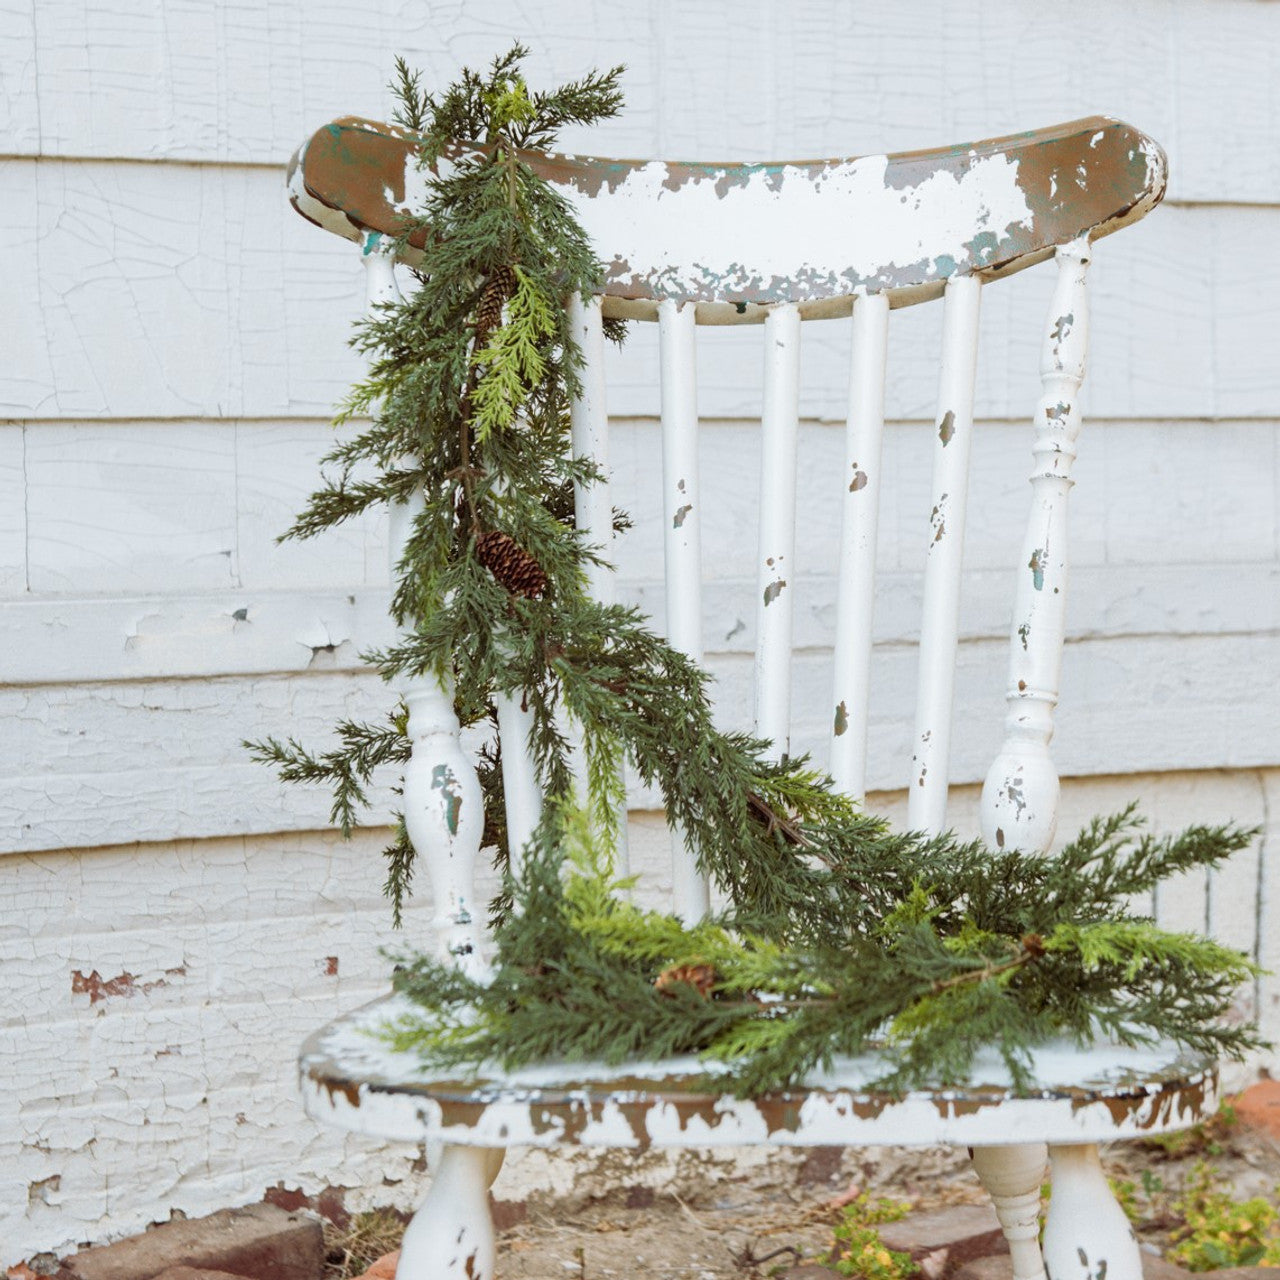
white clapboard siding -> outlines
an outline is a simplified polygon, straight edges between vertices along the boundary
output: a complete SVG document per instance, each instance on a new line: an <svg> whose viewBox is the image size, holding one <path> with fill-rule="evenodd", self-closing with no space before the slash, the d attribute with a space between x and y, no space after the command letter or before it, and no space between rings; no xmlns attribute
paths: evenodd
<svg viewBox="0 0 1280 1280"><path fill-rule="evenodd" d="M267 6L115 7L98 0L43 0L8 17L0 45L8 73L0 93L7 148L17 154L280 164L317 123L348 113L385 117L393 54L402 53L434 89L453 79L459 60L483 65L517 33L531 45L534 82L550 82L625 61L627 110L622 119L570 140L569 149L713 159L842 154L932 146L1007 132L1104 110L1131 119L1164 143L1172 160L1170 194L1174 199L1268 201L1280 199L1280 160L1255 139L1276 124L1280 108L1267 88L1280 74L1275 11L1250 0L1178 5L1149 0L1118 6L1099 0L1077 5L1070 23L1047 0L918 1L870 10L819 4L759 7L748 24L731 0L689 6L662 0L632 11L598 0L572 8L557 0L521 5L410 9L384 2L363 7L357 23L339 3L273 3ZM746 66L768 69L767 93L759 76L734 73ZM1221 130L1221 119L1248 120L1250 128ZM1045 66L1070 66L1070 77L1044 75Z"/></svg>
<svg viewBox="0 0 1280 1280"><path fill-rule="evenodd" d="M362 307L363 278L347 243L300 222L283 200L280 173L271 170L172 165L0 161L0 182L15 195L0 207L0 230L13 248L14 280L0 298L0 329L15 336L0 369L0 415L18 419L327 416L360 370L345 342ZM1112 355L1094 362L1086 386L1086 418L1266 416L1280 399L1280 376L1258 317L1259 300L1280 291L1280 262L1270 250L1280 234L1280 208L1206 207L1161 209L1142 225L1101 245L1095 263L1094 348ZM976 408L979 417L1022 418L1039 395L1037 338L1052 277L1034 272L986 291ZM705 419L758 413L762 376L756 334L732 327L704 335L699 367L699 410ZM932 415L939 308L919 306L897 317L889 346L886 412L890 418L928 418ZM849 338L847 321L806 324L801 415L837 419L844 413ZM658 416L657 326L639 325L622 351L609 354L611 414ZM1211 291L1223 304L1205 306Z"/></svg>
<svg viewBox="0 0 1280 1280"><path fill-rule="evenodd" d="M26 582L33 593L120 593L296 587L387 582L383 520L352 520L315 542L278 544L275 539L286 530L318 480L318 458L334 441L333 429L323 422L274 422L33 423L26 427L23 461L26 522Z"/></svg>
<svg viewBox="0 0 1280 1280"><path fill-rule="evenodd" d="M247 841L224 840L41 855L38 861L0 858L0 899L10 905L0 922L0 960L17 996L0 1015L0 1037L19 1032L29 1071L11 1071L4 1092L5 1124L0 1127L0 1241L23 1256L72 1242L141 1229L173 1208L196 1215L255 1198L281 1178L308 1189L409 1176L415 1150L371 1152L371 1144L348 1142L306 1124L293 1090L295 1046L316 1024L385 990L387 965L378 948L423 939L431 906L424 898L411 905L403 933L394 933L379 893L381 830L345 842L329 832Z"/></svg>
<svg viewBox="0 0 1280 1280"><path fill-rule="evenodd" d="M0 486L12 500L0 506L0 596L60 596L218 593L210 612L230 603L229 614L255 603L266 593L309 590L325 594L386 584L384 519L358 519L306 542L275 543L317 482L315 459L334 439L325 421L184 422L38 423L0 427ZM1274 478L1280 453L1280 425L1273 421L1123 421L1085 420L1072 515L1073 565L1153 566L1263 565L1275 559L1280 513ZM704 564L709 581L749 576L752 553L741 532L752 525L759 481L758 425L713 422L701 428ZM1012 569L1016 561L1032 434L1027 419L978 423L974 441L974 492L965 544L966 569ZM658 575L662 563L661 472L656 424L627 420L613 429L614 501L638 520L612 551L622 579L643 582ZM884 569L918 569L922 550L919 527L929 508L928 429L901 421L886 428L879 562ZM843 440L837 424L801 427L797 571L809 577L833 569L838 552L838 499ZM1068 625L1097 601L1083 590L1073 594ZM44 654L0 652L0 672ZM1253 593L1258 617L1269 616L1275 597L1262 589ZM1218 591L1202 603L1205 629L1214 630Z"/></svg>
<svg viewBox="0 0 1280 1280"><path fill-rule="evenodd" d="M338 588L327 591L252 591L86 598L26 597L6 601L0 611L0 685L35 686L236 675L241 676L362 670L361 653L390 641L385 588ZM1150 634L1212 636L1280 630L1280 564L1242 560L1233 564L1073 565L1072 640ZM700 622L711 654L750 653L755 645L754 582L717 578L705 589ZM961 639L1003 639L1008 627L1010 568L966 570L962 585ZM881 574L877 587L873 637L877 644L910 644L918 639L921 604L920 575L900 570ZM835 584L833 578L798 574L794 640L798 650L830 649L835 635ZM624 579L618 585L619 599L639 606L661 633L666 631L662 582Z"/></svg>
<svg viewBox="0 0 1280 1280"><path fill-rule="evenodd" d="M24 489L25 443L22 427L16 424L0 424L0 597L21 592L26 589L26 506Z"/></svg>
<svg viewBox="0 0 1280 1280"><path fill-rule="evenodd" d="M240 739L287 733L323 747L332 723L343 715L376 720L389 712L393 698L374 676L319 672L302 676L0 689L0 713L8 729L0 744L0 828L14 833L6 847L21 850L303 829L325 825L329 800L321 788L282 787L268 770L249 761ZM1061 772L1071 776L1142 771L1260 767L1280 759L1280 723L1269 700L1256 697L1256 672L1280 669L1280 635L1274 633L1098 639L1068 644L1064 664L1064 700L1053 750ZM963 642L958 661L953 781L967 782L982 778L999 745L1003 638ZM884 791L906 784L916 666L914 646L893 643L873 655L868 787ZM792 669L793 749L823 761L830 732L830 654L823 649L797 653ZM739 652L709 658L721 720L728 729L750 729L752 656ZM392 797L381 787L372 796L385 814ZM635 795L633 805L652 806L655 798Z"/></svg>
<svg viewBox="0 0 1280 1280"><path fill-rule="evenodd" d="M275 544L313 486L333 407L362 368L346 341L364 303L358 251L299 220L283 199L283 164L312 130L342 113L387 118L392 57L402 52L435 89L523 37L541 86L625 61L626 112L596 130L566 133L566 150L713 160L854 154L956 143L1103 111L1132 120L1170 151L1170 200L1141 225L1099 245L1091 276L1094 337L1072 507L1072 588L1055 759L1065 776L1059 839L1136 797L1164 831L1202 820L1266 824L1265 841L1210 877L1160 895L1161 920L1210 928L1280 973L1280 721L1265 674L1280 669L1280 387L1274 299L1280 295L1280 7L1249 0L1082 0L1067 21L1049 0L915 0L874 9L819 0L793 6L659 1L626 9L600 0L417 6L273 0L268 5L42 0L11 6L0 26L0 231L8 248L0 313L0 848L0 944L10 1002L0 1012L0 1037L20 1050L0 1098L0 1269L34 1253L133 1233L176 1210L194 1215L259 1198L267 1187L369 1186L372 1202L411 1205L423 1189L414 1149L376 1146L308 1124L296 1099L294 1052L307 1032L386 988L385 944L425 942L433 906L424 886L398 936L381 895L384 828L334 835L323 790L282 786L240 746L244 737L291 734L322 747L336 718L383 716L395 695L358 664L358 651L386 643L386 520L369 518L304 544ZM984 290L961 620L953 800L947 819L977 834L977 786L999 742L1011 578L1017 573L1042 325L1053 273L1035 271ZM871 678L870 805L903 816L917 639L941 307L895 313L889 331L883 508ZM760 329L698 333L704 637L725 726L748 728L756 595L752 563L759 485ZM804 325L793 662L794 748L826 763L850 322ZM657 325L641 325L609 360L613 499L639 522L615 547L619 594L664 623ZM655 908L671 902L669 835L659 813L632 813L630 857ZM1264 978L1255 992L1264 1032L1280 1040L1280 979ZM372 791L377 823L395 806L386 777ZM633 784L635 810L658 802Z"/></svg>
<svg viewBox="0 0 1280 1280"><path fill-rule="evenodd" d="M1280 768L1261 771L1260 780L1264 795L1267 826L1263 835L1264 864L1260 875L1257 908L1258 931L1257 958L1269 975L1260 982L1260 999L1258 1009L1262 1034L1275 1043L1280 1043L1280 976L1280 932Z"/></svg>

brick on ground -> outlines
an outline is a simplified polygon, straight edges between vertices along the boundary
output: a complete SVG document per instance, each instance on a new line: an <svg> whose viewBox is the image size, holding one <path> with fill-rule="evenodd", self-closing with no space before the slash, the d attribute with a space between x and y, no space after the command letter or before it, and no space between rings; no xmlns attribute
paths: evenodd
<svg viewBox="0 0 1280 1280"><path fill-rule="evenodd" d="M63 1261L55 1280L152 1280L182 1265L198 1271L220 1272L245 1280L321 1280L324 1264L324 1243L319 1220L263 1203L233 1210L224 1210L201 1219L171 1221L130 1239L81 1252Z"/></svg>
<svg viewBox="0 0 1280 1280"><path fill-rule="evenodd" d="M951 1280L1012 1280L1012 1263L1009 1255L978 1258L961 1266L954 1274ZM1162 1258L1145 1254L1142 1258L1143 1280L1189 1280L1191 1273ZM1274 1271L1269 1279L1265 1273L1259 1276L1235 1276L1232 1280L1274 1280ZM1214 1280L1226 1276L1226 1271L1213 1272Z"/></svg>
<svg viewBox="0 0 1280 1280"><path fill-rule="evenodd" d="M224 1271L215 1271L202 1268L193 1268L184 1265L167 1269L159 1274L154 1280L244 1280L244 1277L234 1275Z"/></svg>
<svg viewBox="0 0 1280 1280"><path fill-rule="evenodd" d="M1263 1080L1252 1086L1234 1099L1232 1105L1240 1122L1250 1127L1264 1131L1274 1139L1280 1140L1280 1080Z"/></svg>
<svg viewBox="0 0 1280 1280"><path fill-rule="evenodd" d="M920 1267L925 1280L947 1280L958 1268L975 1259L1008 1252L1008 1248L993 1207L989 1205L956 1205L929 1212L913 1214L879 1228L881 1236L890 1249L908 1253Z"/></svg>
<svg viewBox="0 0 1280 1280"><path fill-rule="evenodd" d="M379 1258L362 1276L356 1278L356 1280L394 1280L396 1269L400 1255L399 1250Z"/></svg>

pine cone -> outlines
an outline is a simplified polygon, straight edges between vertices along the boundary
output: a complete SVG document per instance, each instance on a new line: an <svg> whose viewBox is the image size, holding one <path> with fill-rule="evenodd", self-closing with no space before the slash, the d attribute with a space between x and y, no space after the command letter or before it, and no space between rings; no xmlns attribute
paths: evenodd
<svg viewBox="0 0 1280 1280"><path fill-rule="evenodd" d="M504 303L516 292L517 280L514 270L509 265L503 265L495 270L487 279L476 311L475 324L477 335L481 340L492 329L502 325Z"/></svg>
<svg viewBox="0 0 1280 1280"><path fill-rule="evenodd" d="M702 997L709 999L717 977L714 967L703 963L674 965L662 971L655 980L653 984L658 991L667 994L677 983L685 983L695 988Z"/></svg>
<svg viewBox="0 0 1280 1280"><path fill-rule="evenodd" d="M496 531L485 531L476 536L476 549L479 560L510 593L532 599L540 597L546 589L547 577L538 562L509 535Z"/></svg>

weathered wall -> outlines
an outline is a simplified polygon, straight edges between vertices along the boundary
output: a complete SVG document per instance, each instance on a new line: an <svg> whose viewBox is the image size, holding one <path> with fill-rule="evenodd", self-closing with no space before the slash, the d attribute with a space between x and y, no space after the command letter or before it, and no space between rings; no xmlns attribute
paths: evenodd
<svg viewBox="0 0 1280 1280"><path fill-rule="evenodd" d="M303 547L273 543L309 488L332 406L358 368L344 341L363 290L353 248L299 221L283 200L282 165L306 133L337 114L386 112L383 84L398 52L439 84L521 36L547 79L626 60L627 114L569 147L696 159L852 154L985 137L1101 111L1128 118L1167 146L1170 198L1148 221L1100 245L1094 272L1094 346L1073 509L1076 565L1057 760L1067 775L1064 826L1139 794L1162 824L1233 817L1265 826L1261 847L1215 880L1161 896L1159 915L1273 954L1280 931L1254 905L1280 863L1280 718L1270 673L1280 667L1280 369L1274 360L1280 206L1280 8L1247 0L1053 4L1015 0L913 0L890 7L800 0L797 4L368 3L359 17L333 3L107 5L99 0L12 0L0 25L0 227L8 249L0 315L0 858L0 1262L259 1196L271 1184L366 1186L385 1199L416 1188L415 1152L381 1151L314 1129L293 1101L292 1054L305 1030L381 989L387 928L375 832L348 845L325 833L324 798L281 789L240 750L241 738L276 731L317 739L336 714L378 707L379 682L355 671L354 653L382 637L383 529L373 520ZM980 779L999 736L1005 598L1018 547L1046 280L1032 273L987 291L967 567L956 781ZM890 359L888 467L872 782L890 808L903 775L916 575L929 480L920 460L935 391L936 307L895 316ZM749 332L707 333L701 380L709 574L706 632L727 721L743 720L753 620L744 534L756 502L749 415L761 375ZM837 528L818 498L839 454L847 323L805 329L804 459L796 693L800 744L821 742ZM613 361L621 502L636 509L656 483L654 335L646 331ZM661 535L643 520L618 553L626 591L655 610ZM661 864L661 826L646 818L638 850ZM1280 1033L1275 985L1259 991L1272 1033Z"/></svg>

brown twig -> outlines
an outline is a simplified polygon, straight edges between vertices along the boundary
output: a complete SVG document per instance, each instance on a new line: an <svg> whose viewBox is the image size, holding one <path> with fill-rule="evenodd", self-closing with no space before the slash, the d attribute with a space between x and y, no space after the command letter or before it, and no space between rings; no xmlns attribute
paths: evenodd
<svg viewBox="0 0 1280 1280"><path fill-rule="evenodd" d="M754 792L749 792L747 798L748 806L751 812L766 825L766 834L771 835L776 831L780 831L788 842L803 847L810 847L810 843L801 830L793 821L781 815L775 810L760 796Z"/></svg>

